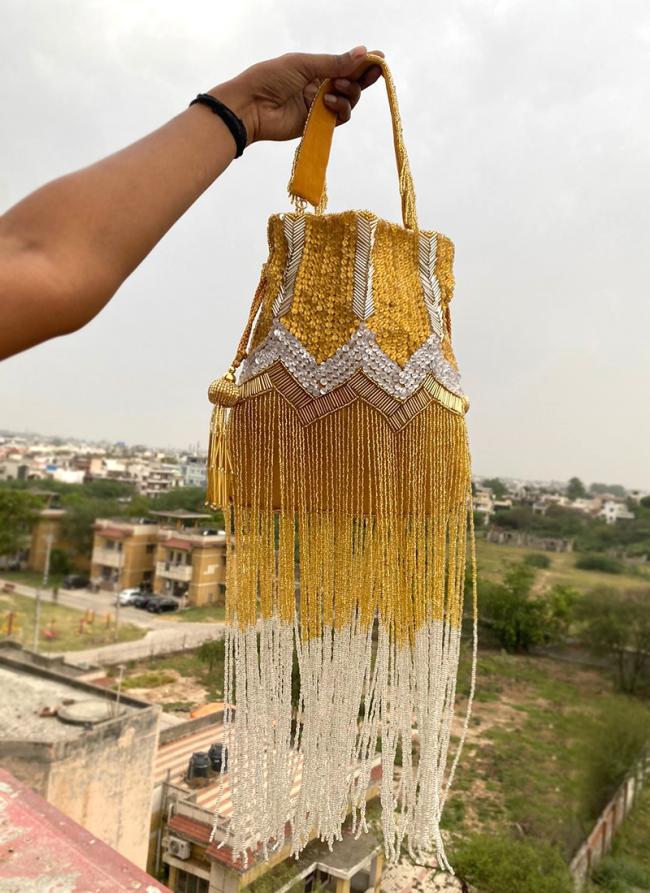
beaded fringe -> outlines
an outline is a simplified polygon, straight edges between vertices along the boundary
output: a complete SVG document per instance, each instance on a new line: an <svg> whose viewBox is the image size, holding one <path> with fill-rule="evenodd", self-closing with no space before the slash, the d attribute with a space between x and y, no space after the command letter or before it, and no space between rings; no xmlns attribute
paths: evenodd
<svg viewBox="0 0 650 893"><path fill-rule="evenodd" d="M441 866L450 869L440 831L441 815L465 737L473 697L476 654L476 584L469 453L464 418L434 401L397 432L375 408L360 400L306 425L280 393L270 390L244 400L231 411L226 434L232 463L231 498L225 510L228 544L226 613L225 730L228 764L220 781L229 788L233 810L224 842L245 865L261 855L265 860L290 837L295 856L317 835L332 847L350 810L356 835L366 830L366 796L374 766L382 765L380 792L385 855L394 862L404 846L413 857L434 849ZM467 553L471 559L474 621L472 676L468 704L451 768L447 767L454 712Z"/></svg>

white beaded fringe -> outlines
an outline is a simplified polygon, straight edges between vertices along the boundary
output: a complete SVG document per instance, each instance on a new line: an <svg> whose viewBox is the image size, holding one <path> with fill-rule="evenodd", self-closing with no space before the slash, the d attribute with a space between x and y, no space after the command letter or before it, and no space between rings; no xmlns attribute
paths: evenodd
<svg viewBox="0 0 650 893"><path fill-rule="evenodd" d="M443 784L451 735L461 632L444 621L429 621L417 632L414 647L399 645L381 621L376 624L376 650L373 662L373 625L362 627L357 613L354 622L340 629L324 628L322 636L302 643L297 620L294 627L275 618L260 620L255 628L240 629L235 619L226 632L224 741L228 752L227 773L220 776L231 792L233 811L226 834L216 834L219 816L215 814L213 835L229 845L246 867L250 848L266 860L290 835L295 856L316 836L330 845L342 838L341 827L351 807L355 835L367 830L365 815L366 795L373 767L382 762L380 793L385 854L389 862L398 860L403 844L413 858L433 849L441 867L451 871L440 830L440 819L467 731L475 683L477 636L474 623L470 693L460 741L447 780ZM292 729L291 681L294 646L300 670L300 691L294 735ZM414 731L419 739L419 759L413 761L412 744ZM398 747L401 751L401 768L396 766Z"/></svg>

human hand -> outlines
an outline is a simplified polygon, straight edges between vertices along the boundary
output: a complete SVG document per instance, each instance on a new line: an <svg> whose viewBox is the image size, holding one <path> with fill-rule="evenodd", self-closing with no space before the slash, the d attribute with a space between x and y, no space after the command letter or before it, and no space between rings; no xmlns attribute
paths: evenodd
<svg viewBox="0 0 650 893"><path fill-rule="evenodd" d="M231 80L208 91L230 107L244 121L248 134L248 144L262 140L290 140L302 134L308 110L323 79L333 78L333 92L325 95L324 101L337 115L337 125L348 121L363 89L375 82L382 73L377 64L368 68L358 80L354 81L349 78L367 53L366 46L359 46L348 52L338 55L290 53L253 65ZM383 52L374 49L372 52L383 57Z"/></svg>

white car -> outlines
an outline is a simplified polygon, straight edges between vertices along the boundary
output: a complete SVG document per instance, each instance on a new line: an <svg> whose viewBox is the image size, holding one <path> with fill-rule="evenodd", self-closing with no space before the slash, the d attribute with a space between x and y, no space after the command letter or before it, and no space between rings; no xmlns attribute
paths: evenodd
<svg viewBox="0 0 650 893"><path fill-rule="evenodd" d="M118 597L119 602L120 606L126 606L132 603L136 596L140 595L141 593L140 589L136 588L128 588L119 592Z"/></svg>

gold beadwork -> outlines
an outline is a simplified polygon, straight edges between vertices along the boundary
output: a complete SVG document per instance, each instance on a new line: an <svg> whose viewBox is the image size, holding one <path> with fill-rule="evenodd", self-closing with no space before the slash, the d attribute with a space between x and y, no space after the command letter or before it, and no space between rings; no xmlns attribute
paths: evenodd
<svg viewBox="0 0 650 893"><path fill-rule="evenodd" d="M232 366L225 375L212 381L208 389L208 398L211 403L217 405L224 407L232 407L238 402L239 396L239 387L235 381L234 372Z"/></svg>
<svg viewBox="0 0 650 893"><path fill-rule="evenodd" d="M270 858L271 849L284 843L288 820L292 852L297 855L315 834L330 844L340 838L342 821L351 806L353 834L364 831L366 795L379 763L385 856L394 861L406 847L412 858L434 849L440 866L449 869L439 825L469 722L476 667L476 569L469 452L463 395L451 342L450 302L453 294L453 244L443 234L417 230L414 193L392 79L383 58L367 56L382 67L391 108L404 226L382 220L366 209L325 214L327 152L314 136L334 123L313 103L302 140L294 157L292 181L305 187L293 195L295 211L268 218L268 255L232 368L209 388L214 405L210 434L208 504L224 510L227 556L224 738L233 808L226 835L235 858ZM472 577L472 671L467 710L453 761L448 769L468 556ZM398 784L393 775L398 749L402 758ZM296 663L300 683L297 703L294 696ZM233 373L246 357L238 386ZM417 757L412 747L415 726L418 738ZM316 212L306 212L306 197Z"/></svg>

